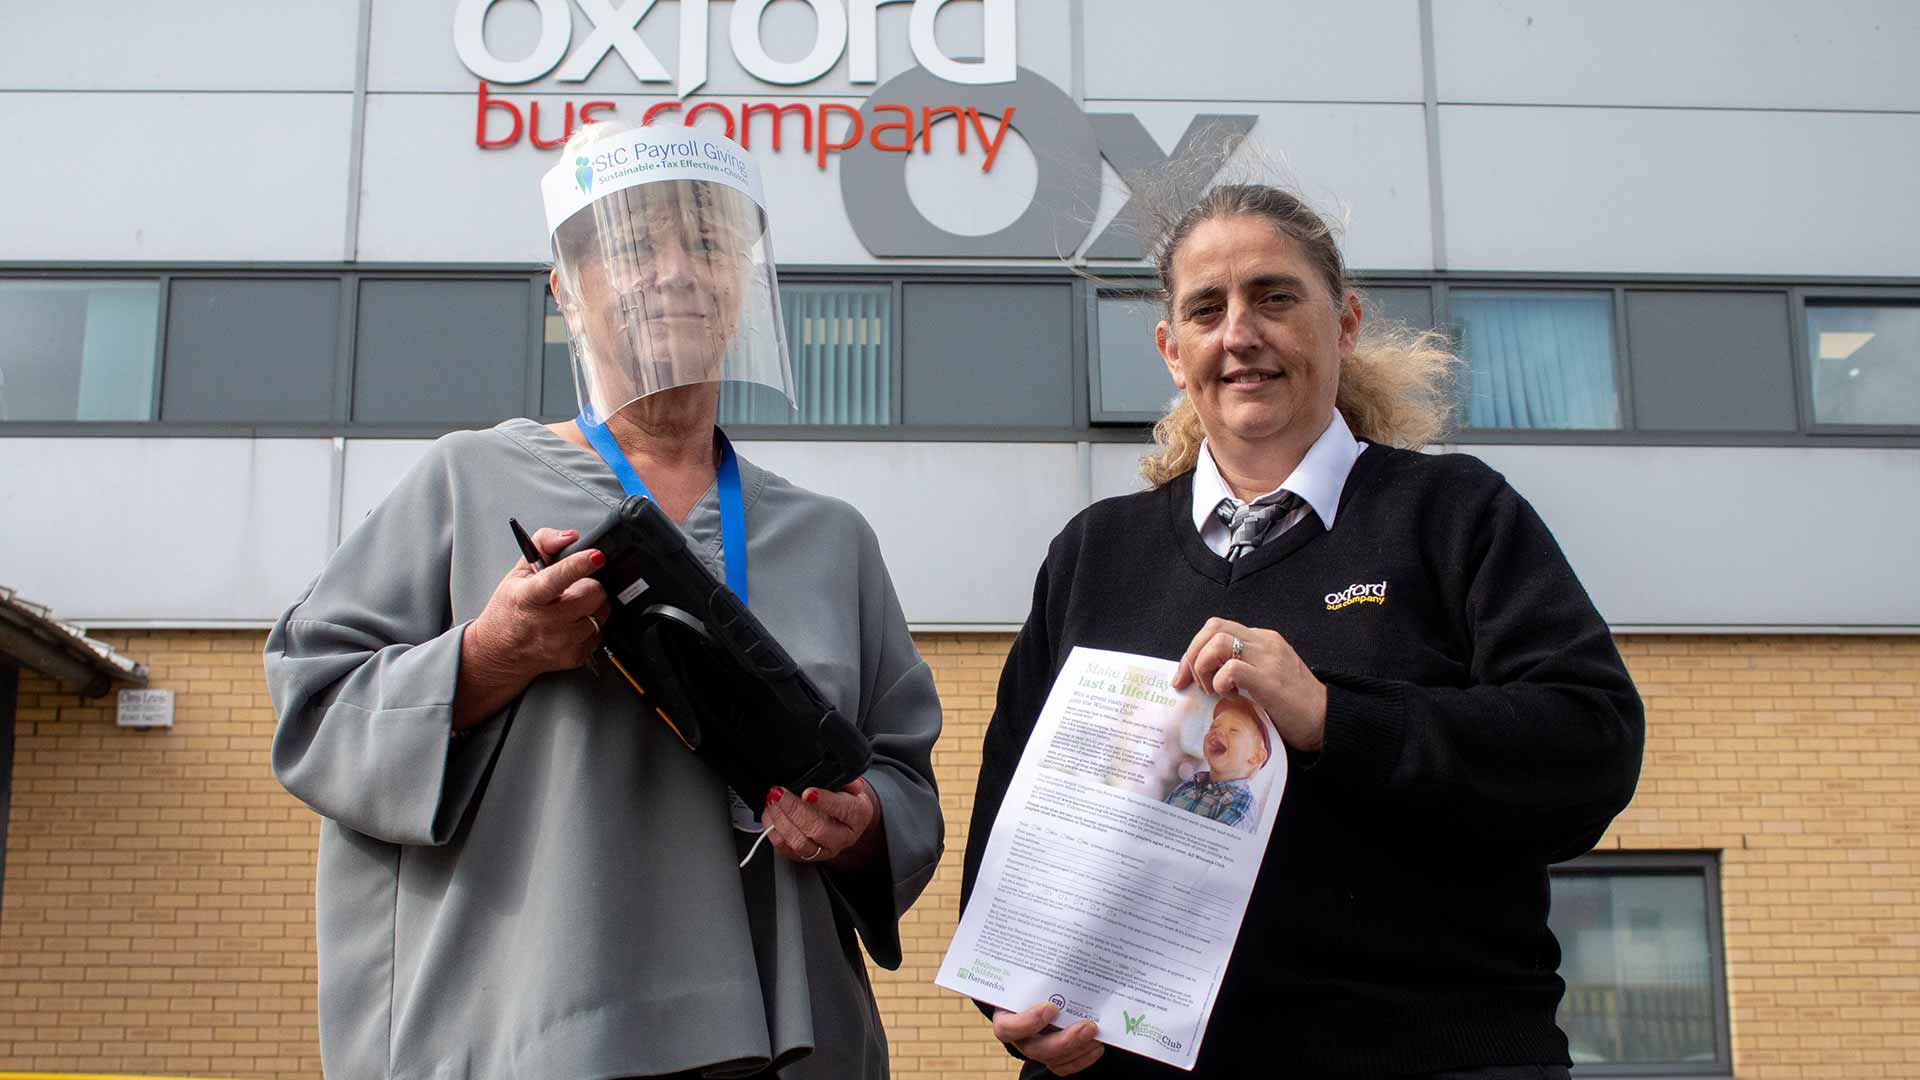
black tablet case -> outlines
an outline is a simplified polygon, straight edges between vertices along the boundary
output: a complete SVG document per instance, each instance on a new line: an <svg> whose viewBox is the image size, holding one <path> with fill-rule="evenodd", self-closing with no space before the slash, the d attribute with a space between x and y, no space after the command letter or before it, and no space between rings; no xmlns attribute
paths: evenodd
<svg viewBox="0 0 1920 1080"><path fill-rule="evenodd" d="M607 560L593 576L603 584L614 611L601 639L650 717L666 722L684 744L713 768L758 815L770 788L840 788L861 774L871 762L871 748L864 735L832 706L782 647L730 589L712 575L687 544L684 534L645 496L631 496L565 553L597 548Z"/></svg>

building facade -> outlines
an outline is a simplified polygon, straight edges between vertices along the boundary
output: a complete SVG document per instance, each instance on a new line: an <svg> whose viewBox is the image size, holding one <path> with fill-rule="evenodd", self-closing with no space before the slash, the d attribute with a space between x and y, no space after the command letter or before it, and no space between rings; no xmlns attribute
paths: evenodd
<svg viewBox="0 0 1920 1080"><path fill-rule="evenodd" d="M0 661L0 747L10 752L0 878L1 1069L313 1077L312 818L266 770L271 717L257 659L265 628L435 435L520 414L563 419L575 409L563 329L547 292L537 179L582 118L710 125L746 143L765 172L799 412L729 394L725 420L744 454L800 483L851 500L874 525L948 711L938 760L950 859L910 921L907 965L877 978L900 1076L1003 1076L1012 1069L970 1006L930 984L953 921L972 774L1001 662L1049 538L1087 502L1134 489L1147 426L1172 389L1150 344L1155 313L1129 207L1138 170L1236 145L1222 175L1277 165L1347 224L1344 247L1377 316L1452 333L1468 361L1453 451L1483 456L1539 508L1616 634L1650 707L1641 792L1595 854L1555 873L1555 917L1571 989L1561 1015L1587 1075L1920 1076L1920 584L1920 226L1908 180L1920 160L1920 10L1897 0L1655 3L1222 0L713 0L608 5L580 0L339 0L251 6L221 0L192 7L0 3L0 580L148 667L148 686L176 694L170 730L120 729L113 705Z"/></svg>

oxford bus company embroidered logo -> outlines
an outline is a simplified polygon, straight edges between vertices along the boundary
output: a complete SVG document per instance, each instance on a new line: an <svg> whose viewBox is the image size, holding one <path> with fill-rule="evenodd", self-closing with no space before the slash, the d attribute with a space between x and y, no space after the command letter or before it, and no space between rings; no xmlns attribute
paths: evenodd
<svg viewBox="0 0 1920 1080"><path fill-rule="evenodd" d="M1356 583L1339 592L1330 593L1325 596L1326 610L1331 611L1338 610L1357 604L1384 604L1386 597L1387 582L1383 580L1376 583Z"/></svg>
<svg viewBox="0 0 1920 1080"><path fill-rule="evenodd" d="M593 178L593 169L588 157L576 157L577 168L575 174L577 184L582 194L590 194Z"/></svg>

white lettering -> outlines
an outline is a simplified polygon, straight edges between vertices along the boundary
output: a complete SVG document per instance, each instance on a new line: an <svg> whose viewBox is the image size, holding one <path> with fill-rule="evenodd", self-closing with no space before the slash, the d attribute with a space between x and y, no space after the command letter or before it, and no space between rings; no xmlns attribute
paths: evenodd
<svg viewBox="0 0 1920 1080"><path fill-rule="evenodd" d="M679 79L676 85L677 96L684 98L706 83L708 72L709 32L709 0L681 0L679 12Z"/></svg>
<svg viewBox="0 0 1920 1080"><path fill-rule="evenodd" d="M816 18L816 35L811 51L799 61L786 62L776 61L766 53L760 31L761 16L771 0L736 0L730 20L730 39L734 54L747 72L764 81L780 85L797 85L810 82L827 73L838 61L846 46L848 31L847 13L839 0L802 0L812 8Z"/></svg>
<svg viewBox="0 0 1920 1080"><path fill-rule="evenodd" d="M815 12L816 35L808 54L798 61L777 61L767 54L761 34L760 20L772 0L736 0L730 17L729 40L736 59L753 77L782 86L812 82L831 71L843 53L848 54L848 79L858 85L878 82L877 10L886 4L912 3L908 40L916 62L941 80L972 85L1012 82L1017 76L1017 0L981 0L983 59L961 62L942 51L933 31L940 10L951 0L802 0ZM617 52L640 82L675 82L677 96L684 98L707 82L710 47L710 0L680 0L676 80L638 34L638 28L659 0L571 0L592 24L593 31L571 55L572 19L569 0L532 0L540 14L540 36L530 54L515 61L494 55L484 39L485 20L497 0L459 0L454 17L454 42L458 56L467 69L488 83L521 84L538 80L566 61L556 78L564 82L586 82L609 52Z"/></svg>
<svg viewBox="0 0 1920 1080"><path fill-rule="evenodd" d="M669 81L669 73L636 33L637 26L653 7L657 0L631 0L617 10L606 0L574 0L593 25L593 32L571 55L556 77L562 82L584 82L610 50L617 50L627 65L642 82Z"/></svg>
<svg viewBox="0 0 1920 1080"><path fill-rule="evenodd" d="M908 2L913 0L849 0L849 44L848 49L849 81L855 84L871 84L878 82L877 57L877 10L881 5Z"/></svg>
<svg viewBox="0 0 1920 1080"><path fill-rule="evenodd" d="M948 56L939 48L934 31L938 10L950 0L915 0L910 23L910 44L916 60L930 73L944 81L977 85L1011 82L1017 77L1015 0L981 0L983 11L983 58L978 62L962 63Z"/></svg>
<svg viewBox="0 0 1920 1080"><path fill-rule="evenodd" d="M541 15L540 35L532 52L521 60L504 60L492 53L485 42L484 27L486 16L496 0L461 0L454 14L454 35L456 51L463 64L483 80L507 85L530 82L546 74L565 56L571 40L572 25L567 0L533 0Z"/></svg>

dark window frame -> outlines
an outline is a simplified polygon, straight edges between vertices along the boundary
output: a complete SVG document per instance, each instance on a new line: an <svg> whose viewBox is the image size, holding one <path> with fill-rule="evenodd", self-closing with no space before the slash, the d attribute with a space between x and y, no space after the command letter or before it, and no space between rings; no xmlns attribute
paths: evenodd
<svg viewBox="0 0 1920 1080"><path fill-rule="evenodd" d="M428 438L456 429L438 422L368 423L349 420L360 281L372 277L422 280L524 279L530 286L523 414L539 415L547 266L520 263L376 264L309 263L257 264L232 262L177 264L17 262L0 266L0 282L14 278L152 280L161 288L150 418L143 421L21 421L0 423L0 437L279 437ZM1920 448L1920 425L1879 427L1811 423L1806 300L1870 303L1920 300L1920 279L1423 271L1370 271L1356 275L1359 287L1427 288L1437 328L1448 326L1447 290L1457 287L1533 289L1614 290L1616 362L1624 427L1617 430L1459 429L1443 440L1448 446L1513 445L1837 447ZM326 423L159 421L166 369L166 327L173 279L200 278L334 278L342 283L334 405ZM1650 288L1671 291L1760 292L1786 296L1790 319L1789 350L1794 359L1796 429L1791 432L1639 431L1636 424L1625 291ZM1081 300L1074 304L1070 373L1075 419L1071 426L1026 427L1000 424L916 427L896 421L886 426L750 426L737 429L742 438L799 441L997 441L1144 443L1150 440L1149 416L1133 420L1093 415L1098 292L1105 290L1150 292L1157 284L1150 267L962 266L919 264L797 266L781 270L788 284L889 284L894 291L894 322L889 364L896 395L903 391L903 286L908 283L1073 283Z"/></svg>
<svg viewBox="0 0 1920 1080"><path fill-rule="evenodd" d="M119 429L160 424L159 418L165 366L166 334L170 310L170 282L178 273L153 268L124 270L106 269L89 270L64 268L26 269L15 270L0 267L0 284L15 281L55 280L89 282L153 282L156 288L155 309L155 339L150 369L149 399L146 419L138 421L99 420L12 421L0 422L0 436L7 435L9 428L50 429L76 429L70 433L79 434L98 428Z"/></svg>
<svg viewBox="0 0 1920 1080"><path fill-rule="evenodd" d="M1837 436L1920 436L1920 418L1914 424L1852 424L1818 421L1812 395L1812 368L1813 346L1808 325L1808 306L1895 306L1920 308L1920 288L1821 286L1797 286L1789 291L1789 310L1791 318L1797 404L1801 433L1822 438Z"/></svg>
<svg viewBox="0 0 1920 1080"><path fill-rule="evenodd" d="M1099 308L1102 301L1111 299L1156 304L1159 300L1157 286L1149 279L1144 279L1142 284L1134 288L1115 280L1084 289L1084 314L1087 330L1087 346L1084 353L1087 375L1088 421L1093 426L1125 425L1130 426L1151 425L1160 418L1160 413L1125 410L1109 410L1102 408L1102 374Z"/></svg>
<svg viewBox="0 0 1920 1080"><path fill-rule="evenodd" d="M1593 437L1638 432L1629 351L1626 300L1627 287L1623 284L1536 284L1455 282L1438 284L1434 298L1435 327L1443 330L1457 350L1461 340L1461 328L1452 311L1452 292L1456 289L1478 293L1523 292L1533 293L1608 294L1611 307L1614 385L1620 423L1612 428L1543 428L1469 427L1463 422L1456 422L1453 440L1462 443L1475 441L1479 435L1519 436L1519 441L1528 441L1534 436L1550 433ZM1462 378L1466 377L1463 357Z"/></svg>
<svg viewBox="0 0 1920 1080"><path fill-rule="evenodd" d="M1731 1041L1724 920L1720 882L1721 855L1715 851L1656 852L1596 851L1550 867L1551 876L1599 876L1640 875L1699 876L1705 892L1706 936L1713 1011L1715 1060L1711 1062L1684 1062L1577 1065L1573 1070L1575 1077L1731 1077L1734 1073Z"/></svg>
<svg viewBox="0 0 1920 1080"><path fill-rule="evenodd" d="M360 314L365 286L392 282L463 285L493 283L518 284L527 291L525 315L529 322L522 348L519 402L522 416L538 415L539 393L532 383L539 373L540 335L544 318L543 304L533 276L525 273L475 273L471 274L391 273L375 268L349 275L345 287L352 290L351 338L347 346L348 357L335 388L334 422L348 429L347 434L358 435L362 429L417 431L436 435L486 421L477 417L459 421L356 420L351 414L359 375Z"/></svg>
<svg viewBox="0 0 1920 1080"><path fill-rule="evenodd" d="M168 331L173 315L173 285L178 282L254 282L279 281L333 283L337 286L339 305L336 311L334 370L332 376L333 405L325 424L344 423L346 415L342 409L340 379L344 370L350 377L353 341L342 341L340 334L351 332L352 324L339 318L342 312L350 314L357 308L357 285L349 275L314 272L278 272L197 270L161 273L160 319L158 349L150 421L156 425L193 427L245 422L213 421L172 421L162 419L164 382L170 360ZM311 426L305 422L263 422L259 425L266 428ZM352 297L347 295L349 289L354 290Z"/></svg>

